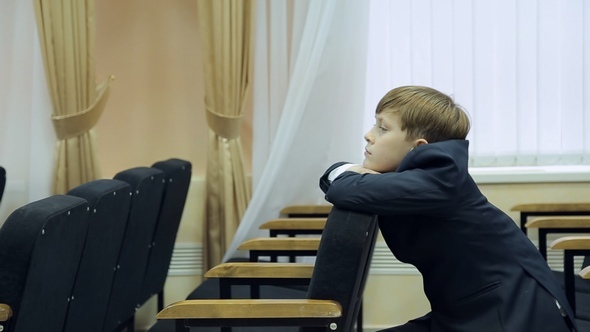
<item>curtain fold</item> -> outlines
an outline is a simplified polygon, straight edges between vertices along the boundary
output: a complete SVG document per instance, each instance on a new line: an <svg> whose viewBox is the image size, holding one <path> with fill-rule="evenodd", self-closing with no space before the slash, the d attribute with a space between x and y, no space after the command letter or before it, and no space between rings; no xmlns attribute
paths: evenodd
<svg viewBox="0 0 590 332"><path fill-rule="evenodd" d="M53 184L53 193L61 194L78 185L100 177L96 148L96 137L92 128L100 116L108 97L110 79L103 85L97 88L95 83L94 44L95 27L94 22L94 0L34 0L35 13L49 90L53 108L52 118L58 139L56 146L56 160Z"/></svg>
<svg viewBox="0 0 590 332"><path fill-rule="evenodd" d="M210 129L206 178L207 185L206 190L205 251L205 269L220 263L246 209L250 196L250 190L244 169L240 136L241 122L250 83L250 78L252 6L252 0L199 0L197 4L204 58L206 118Z"/></svg>
<svg viewBox="0 0 590 332"><path fill-rule="evenodd" d="M353 0L257 0L256 5L256 41L254 73L254 129L253 163L255 167L256 183L252 198L231 244L223 260L238 256L246 256L245 252L236 251L239 244L249 238L264 235L258 228L261 223L279 216L279 209L291 204L311 204L326 203L318 184L318 178L331 163L341 160L360 162L364 146L362 124L364 99L368 8L364 2Z"/></svg>
<svg viewBox="0 0 590 332"><path fill-rule="evenodd" d="M2 76L0 83L0 163L7 171L7 183L0 207L0 227L11 212L29 202L46 197L51 194L51 181L54 158L53 152L56 136L47 115L47 111L51 105L36 26L33 1L0 1L0 46L0 72Z"/></svg>

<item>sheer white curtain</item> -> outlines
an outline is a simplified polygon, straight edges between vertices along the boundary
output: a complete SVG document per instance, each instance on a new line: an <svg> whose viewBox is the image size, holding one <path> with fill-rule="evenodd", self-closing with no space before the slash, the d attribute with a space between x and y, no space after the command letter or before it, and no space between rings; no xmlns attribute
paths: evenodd
<svg viewBox="0 0 590 332"><path fill-rule="evenodd" d="M364 99L364 83L366 60L366 37L368 7L363 1L349 0L316 0L308 1L262 0L257 2L257 22L255 52L254 99L254 133L253 170L262 170L254 174L254 187L253 196L224 260L239 254L235 249L244 240L258 235L258 226L269 219L278 217L278 211L286 205L324 203L323 195L318 186L318 178L328 166L338 160L359 161L364 144L362 123Z"/></svg>
<svg viewBox="0 0 590 332"><path fill-rule="evenodd" d="M0 1L0 150L0 163L7 171L7 185L0 206L0 225L4 222L7 216L15 209L29 202L45 197L50 194L55 136L51 123L48 110L51 106L45 80L43 64L36 28L34 8L31 1Z"/></svg>
<svg viewBox="0 0 590 332"><path fill-rule="evenodd" d="M431 86L451 95L471 114L473 128L469 134L472 166L508 166L590 164L590 135L584 134L590 132L590 3L583 0L506 0L484 1L460 0L372 0L370 14L367 107L372 106L391 87L410 84ZM366 115L366 123L372 123L373 113Z"/></svg>

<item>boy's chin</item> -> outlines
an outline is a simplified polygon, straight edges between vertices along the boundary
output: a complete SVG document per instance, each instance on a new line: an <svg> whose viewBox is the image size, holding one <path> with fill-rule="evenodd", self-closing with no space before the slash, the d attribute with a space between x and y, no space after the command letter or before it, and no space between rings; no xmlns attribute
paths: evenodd
<svg viewBox="0 0 590 332"><path fill-rule="evenodd" d="M396 166L395 169L383 169L383 167L374 167L377 165L374 165L369 162L365 159L362 164L362 167L381 173L395 172L397 168Z"/></svg>
<svg viewBox="0 0 590 332"><path fill-rule="evenodd" d="M369 162L366 161L366 160L362 163L362 167L370 170L377 171L379 171L375 169L375 165L373 165Z"/></svg>

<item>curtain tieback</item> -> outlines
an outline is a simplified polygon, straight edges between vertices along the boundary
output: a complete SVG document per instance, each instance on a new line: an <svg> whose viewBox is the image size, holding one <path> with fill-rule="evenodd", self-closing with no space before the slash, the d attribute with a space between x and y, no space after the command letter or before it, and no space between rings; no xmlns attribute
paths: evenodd
<svg viewBox="0 0 590 332"><path fill-rule="evenodd" d="M60 115L52 115L52 120L58 139L63 140L75 137L87 132L95 126L99 119L106 104L110 90L110 83L114 80L114 76L112 74L108 79L108 80L97 87L97 97L91 106L80 112L74 114Z"/></svg>
<svg viewBox="0 0 590 332"><path fill-rule="evenodd" d="M217 135L227 139L234 139L239 137L241 132L242 115L226 115L218 113L214 111L206 104L206 112L207 122L210 129L214 131Z"/></svg>

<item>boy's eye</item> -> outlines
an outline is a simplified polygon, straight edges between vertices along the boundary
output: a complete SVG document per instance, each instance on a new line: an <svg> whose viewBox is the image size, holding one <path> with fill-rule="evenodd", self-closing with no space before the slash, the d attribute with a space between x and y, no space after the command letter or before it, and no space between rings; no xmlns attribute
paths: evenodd
<svg viewBox="0 0 590 332"><path fill-rule="evenodd" d="M378 122L373 124L373 128L375 128L377 129L379 133L383 133L388 131L388 128L384 126L384 124L379 121Z"/></svg>

